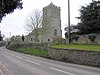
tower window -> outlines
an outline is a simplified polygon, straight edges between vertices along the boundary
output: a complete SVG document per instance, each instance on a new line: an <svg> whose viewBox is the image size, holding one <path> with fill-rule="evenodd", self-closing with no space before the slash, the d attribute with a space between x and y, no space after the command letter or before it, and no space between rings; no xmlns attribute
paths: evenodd
<svg viewBox="0 0 100 75"><path fill-rule="evenodd" d="M57 30L55 28L54 32L54 36L57 36Z"/></svg>
<svg viewBox="0 0 100 75"><path fill-rule="evenodd" d="M32 37L31 40L32 42Z"/></svg>
<svg viewBox="0 0 100 75"><path fill-rule="evenodd" d="M50 41L50 39L47 40Z"/></svg>

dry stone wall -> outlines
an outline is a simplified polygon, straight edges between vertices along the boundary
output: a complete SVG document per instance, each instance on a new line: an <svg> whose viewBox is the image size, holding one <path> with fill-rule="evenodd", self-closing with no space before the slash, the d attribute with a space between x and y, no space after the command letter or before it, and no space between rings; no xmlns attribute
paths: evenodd
<svg viewBox="0 0 100 75"><path fill-rule="evenodd" d="M53 58L52 59L65 61L68 62L79 64L87 65L100 67L100 52L96 51L92 51L82 50L68 49L64 49L52 48L48 48L49 57Z"/></svg>
<svg viewBox="0 0 100 75"><path fill-rule="evenodd" d="M78 36L80 37L76 40L73 39L72 43L85 44L96 44L100 45L100 34L96 34L96 36L94 40L94 42L89 39L88 35L84 35ZM66 43L69 43L67 42L68 40L67 39L69 38L66 38Z"/></svg>

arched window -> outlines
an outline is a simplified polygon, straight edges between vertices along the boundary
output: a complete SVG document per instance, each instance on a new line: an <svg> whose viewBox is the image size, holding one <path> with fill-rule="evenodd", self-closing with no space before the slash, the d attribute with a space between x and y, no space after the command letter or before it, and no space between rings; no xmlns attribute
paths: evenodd
<svg viewBox="0 0 100 75"><path fill-rule="evenodd" d="M31 41L33 41L33 39L31 37Z"/></svg>
<svg viewBox="0 0 100 75"><path fill-rule="evenodd" d="M47 40L50 41L50 39Z"/></svg>
<svg viewBox="0 0 100 75"><path fill-rule="evenodd" d="M57 30L55 28L54 32L54 36L57 36Z"/></svg>

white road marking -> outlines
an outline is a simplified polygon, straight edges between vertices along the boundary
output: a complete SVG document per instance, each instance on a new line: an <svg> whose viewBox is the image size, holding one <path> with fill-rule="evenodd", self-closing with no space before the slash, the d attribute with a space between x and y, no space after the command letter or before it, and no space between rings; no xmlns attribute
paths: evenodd
<svg viewBox="0 0 100 75"><path fill-rule="evenodd" d="M4 52L12 56L16 56L15 55L5 51Z"/></svg>
<svg viewBox="0 0 100 75"><path fill-rule="evenodd" d="M0 68L0 71L1 75L5 75L4 74Z"/></svg>
<svg viewBox="0 0 100 75"><path fill-rule="evenodd" d="M26 61L27 61L34 64L40 65L40 63L39 63L26 59Z"/></svg>
<svg viewBox="0 0 100 75"><path fill-rule="evenodd" d="M20 59L24 59L22 57L16 56L14 56Z"/></svg>
<svg viewBox="0 0 100 75"><path fill-rule="evenodd" d="M4 67L5 69L5 67L2 63L2 67Z"/></svg>
<svg viewBox="0 0 100 75"><path fill-rule="evenodd" d="M34 64L40 65L41 64L27 59L27 58L26 61L27 61ZM19 59L26 60L19 56L15 56L14 54L10 54L10 55L14 56L20 59ZM6 52L7 53L7 52ZM9 54L9 53L8 54Z"/></svg>
<svg viewBox="0 0 100 75"><path fill-rule="evenodd" d="M3 75L5 74L3 72L0 68L0 74ZM3 67L5 67L2 63L0 60L0 65Z"/></svg>
<svg viewBox="0 0 100 75"><path fill-rule="evenodd" d="M10 55L15 56L14 54L10 54Z"/></svg>
<svg viewBox="0 0 100 75"><path fill-rule="evenodd" d="M51 67L49 67L50 69L61 72L67 74L71 75L75 75L75 74L68 72L55 68Z"/></svg>
<svg viewBox="0 0 100 75"><path fill-rule="evenodd" d="M49 67L50 69L61 72L67 74L71 75L75 75L75 74L65 71L55 68L51 67ZM22 57L16 56L14 54L10 54L11 55L17 57L17 58L25 60L29 62L37 65L41 65L41 64L27 59L23 59ZM9 54L8 52L5 53L8 53Z"/></svg>

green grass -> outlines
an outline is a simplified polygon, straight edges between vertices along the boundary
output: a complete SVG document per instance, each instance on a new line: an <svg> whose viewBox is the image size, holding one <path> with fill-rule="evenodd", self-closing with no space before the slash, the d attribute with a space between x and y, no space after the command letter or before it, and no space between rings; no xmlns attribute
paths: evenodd
<svg viewBox="0 0 100 75"><path fill-rule="evenodd" d="M39 56L47 57L48 55L48 51L47 50L43 50L30 48L19 48L15 51L28 54Z"/></svg>
<svg viewBox="0 0 100 75"><path fill-rule="evenodd" d="M76 49L83 50L87 50L100 51L100 45L86 45L74 44L68 44L66 45L55 45L51 47L55 48L59 48L70 49Z"/></svg>

